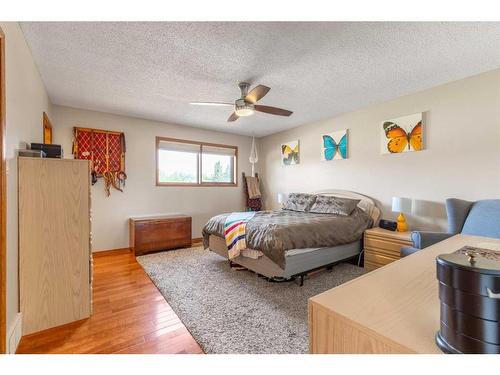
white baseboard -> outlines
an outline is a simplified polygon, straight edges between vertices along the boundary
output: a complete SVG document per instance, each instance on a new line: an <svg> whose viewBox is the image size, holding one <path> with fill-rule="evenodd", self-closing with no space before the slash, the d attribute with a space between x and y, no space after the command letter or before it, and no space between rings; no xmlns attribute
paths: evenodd
<svg viewBox="0 0 500 375"><path fill-rule="evenodd" d="M15 354L16 351L22 336L22 313L18 313L12 326L7 336L7 354Z"/></svg>

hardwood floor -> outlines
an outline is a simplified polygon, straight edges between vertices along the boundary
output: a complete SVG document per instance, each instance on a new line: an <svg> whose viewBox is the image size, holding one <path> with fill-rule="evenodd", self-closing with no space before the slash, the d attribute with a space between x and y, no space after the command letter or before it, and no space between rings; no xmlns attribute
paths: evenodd
<svg viewBox="0 0 500 375"><path fill-rule="evenodd" d="M140 266L130 251L123 251L94 257L93 313L90 318L23 337L16 353L184 353L202 353L202 350Z"/></svg>

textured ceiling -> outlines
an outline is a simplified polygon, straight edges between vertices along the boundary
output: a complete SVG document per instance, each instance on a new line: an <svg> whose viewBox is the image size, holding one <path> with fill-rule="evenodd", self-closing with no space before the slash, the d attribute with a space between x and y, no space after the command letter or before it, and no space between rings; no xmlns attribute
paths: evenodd
<svg viewBox="0 0 500 375"><path fill-rule="evenodd" d="M249 135L264 136L306 123L330 117L368 105L500 67L500 23L348 23L336 22L312 23L278 22L190 23L186 22L142 23L74 22L62 23L28 22L21 25L53 104L114 113L178 124ZM238 81L248 81L253 85L261 83L273 88L260 104L276 106L295 111L290 118L259 113L232 123L226 123L232 108L222 107L191 106L189 101L233 101L239 96Z"/></svg>

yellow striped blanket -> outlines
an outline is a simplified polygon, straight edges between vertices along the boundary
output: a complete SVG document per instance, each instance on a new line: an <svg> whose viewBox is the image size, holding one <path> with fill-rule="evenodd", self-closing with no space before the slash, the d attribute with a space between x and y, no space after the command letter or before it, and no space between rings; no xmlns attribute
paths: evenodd
<svg viewBox="0 0 500 375"><path fill-rule="evenodd" d="M224 225L224 229L226 245L228 249L228 258L233 259L239 256L242 250L246 250L246 228L247 222L253 218L256 212L237 212L229 215L226 219Z"/></svg>

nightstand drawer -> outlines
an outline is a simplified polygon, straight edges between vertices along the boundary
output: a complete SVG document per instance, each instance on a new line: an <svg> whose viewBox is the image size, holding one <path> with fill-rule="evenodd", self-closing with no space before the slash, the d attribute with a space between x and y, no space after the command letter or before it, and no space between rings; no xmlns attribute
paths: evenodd
<svg viewBox="0 0 500 375"><path fill-rule="evenodd" d="M408 243L400 242L394 242L386 240L381 240L367 237L364 241L364 245L365 249L371 248L375 251L383 253L389 256L398 257L399 259L400 254L400 250L402 246L406 246Z"/></svg>
<svg viewBox="0 0 500 375"><path fill-rule="evenodd" d="M400 258L400 250L396 251L383 249L384 248L377 248L369 247L365 246L364 249L365 253L376 254L391 258L398 259Z"/></svg>
<svg viewBox="0 0 500 375"><path fill-rule="evenodd" d="M372 270L383 266L393 262L399 259L399 255L397 258L369 252L365 252L364 256L365 268Z"/></svg>
<svg viewBox="0 0 500 375"><path fill-rule="evenodd" d="M365 231L364 236L364 265L366 269L371 270L381 267L394 261L400 259L400 252L402 247L412 245L410 232L394 232L379 228L373 228Z"/></svg>

